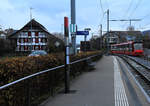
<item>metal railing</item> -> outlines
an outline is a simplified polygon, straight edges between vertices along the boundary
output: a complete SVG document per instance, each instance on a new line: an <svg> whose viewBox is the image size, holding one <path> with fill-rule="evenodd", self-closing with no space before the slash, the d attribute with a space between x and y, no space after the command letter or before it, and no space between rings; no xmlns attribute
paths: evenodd
<svg viewBox="0 0 150 106"><path fill-rule="evenodd" d="M43 100L44 100L50 96L54 96L58 89L63 88L64 78L64 69L65 65L61 65L61 66L56 67L42 71L36 73L25 77L12 82L7 84L0 87L0 106L34 106L40 103L42 99ZM88 65L87 60L91 59L98 56L102 55L103 54L99 54L97 55L91 56L78 60L74 61L70 63L71 67L72 74L80 73L80 69L81 71L83 67L77 67L77 70L73 72L73 69L76 67L72 67L75 64L79 64L80 66L81 62L85 65ZM18 99L19 97L19 101ZM21 97L23 98L20 98Z"/></svg>

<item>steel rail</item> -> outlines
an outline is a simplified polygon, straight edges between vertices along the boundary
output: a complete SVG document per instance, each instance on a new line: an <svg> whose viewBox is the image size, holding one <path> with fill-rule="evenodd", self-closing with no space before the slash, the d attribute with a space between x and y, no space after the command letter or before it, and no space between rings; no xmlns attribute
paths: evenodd
<svg viewBox="0 0 150 106"><path fill-rule="evenodd" d="M131 58L128 58L128 56L124 56L125 58L123 58L137 72L146 80L150 82L150 78L147 75L145 75L145 72L147 72L150 73L149 71L148 71L149 69L147 69L148 68L142 65L133 59ZM145 70L141 71L141 70L137 69L137 67L133 66L134 65L127 60L127 58L130 59L133 62L141 66L142 68L144 68ZM121 56L122 57L122 56ZM126 59L125 58L126 58Z"/></svg>
<svg viewBox="0 0 150 106"><path fill-rule="evenodd" d="M128 58L129 58L138 64L149 70L150 70L150 67L143 64L139 62L134 58L130 56L125 56Z"/></svg>

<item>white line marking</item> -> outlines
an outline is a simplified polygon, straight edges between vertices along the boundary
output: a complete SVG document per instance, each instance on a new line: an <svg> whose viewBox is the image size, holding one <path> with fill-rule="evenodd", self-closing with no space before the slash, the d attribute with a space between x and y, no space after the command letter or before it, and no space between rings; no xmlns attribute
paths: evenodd
<svg viewBox="0 0 150 106"><path fill-rule="evenodd" d="M119 67L118 62L116 58L117 57L113 57L114 59L113 63L114 61L114 88L115 102L115 106L129 106L128 100L126 94L122 79L121 78L120 70Z"/></svg>

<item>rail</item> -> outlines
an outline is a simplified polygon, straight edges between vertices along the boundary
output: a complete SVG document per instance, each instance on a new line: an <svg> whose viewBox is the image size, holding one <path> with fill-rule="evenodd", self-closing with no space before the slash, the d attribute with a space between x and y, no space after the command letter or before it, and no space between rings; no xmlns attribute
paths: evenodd
<svg viewBox="0 0 150 106"><path fill-rule="evenodd" d="M38 77L39 76L52 71L52 72L56 72L54 70L60 69L65 67L65 65L61 65L53 68L38 72L33 74L17 80L10 83L6 84L2 86L0 86L0 91L7 90L5 89L9 90L9 87L10 89L13 85L17 84L15 85L20 84L21 84L22 81L25 87L27 87L27 90L24 91L27 91L27 102L26 100L27 104L25 105L30 106L31 106L31 102L29 101L31 101L30 94L31 96L30 92L31 94L30 89L32 88L30 82L31 84L31 79L34 78ZM74 61L69 64L71 65L84 61L90 60L90 59L101 55L103 54L99 54L91 56L85 58ZM57 75L55 74L54 74L50 77L49 77L50 79L51 77L54 82L57 78L56 79L52 77ZM39 79L37 79L38 81L36 82L39 82ZM52 85L52 87L54 83L53 81ZM54 88L52 91L53 93ZM5 106L7 104L3 105ZM0 103L1 105L1 100ZM8 103L7 105L9 106ZM27 79L27 83L26 81ZM41 89L40 87L39 89Z"/></svg>
<svg viewBox="0 0 150 106"><path fill-rule="evenodd" d="M143 75L143 78L149 82L150 82L150 78L149 73L150 75L149 68L142 64L137 61L135 61L137 60L132 57L128 56L123 56L126 58L122 58L135 70L137 71L135 72L138 72L142 77Z"/></svg>
<svg viewBox="0 0 150 106"><path fill-rule="evenodd" d="M147 69L149 69L150 71L150 66L147 65L149 64L144 64L144 60L145 61L144 59L142 63L141 61L139 62L140 57L139 59L136 57L127 56L125 57L129 58L134 61L140 65L141 65ZM146 60L147 62L145 63L148 63L148 60ZM137 61L137 59L138 59L138 60Z"/></svg>

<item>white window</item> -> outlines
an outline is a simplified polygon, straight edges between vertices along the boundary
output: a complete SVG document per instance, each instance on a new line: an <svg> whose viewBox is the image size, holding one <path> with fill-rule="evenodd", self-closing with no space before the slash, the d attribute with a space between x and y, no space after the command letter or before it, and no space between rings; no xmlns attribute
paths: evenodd
<svg viewBox="0 0 150 106"><path fill-rule="evenodd" d="M32 37L35 37L35 32L33 32L31 33Z"/></svg>

